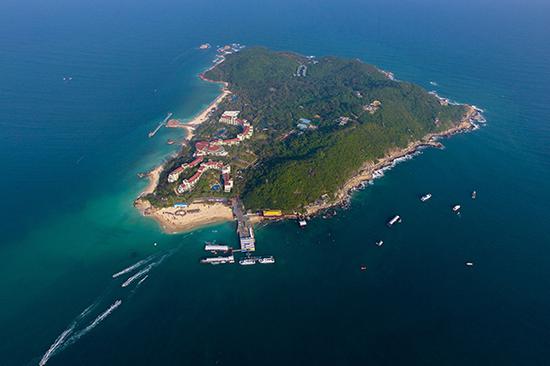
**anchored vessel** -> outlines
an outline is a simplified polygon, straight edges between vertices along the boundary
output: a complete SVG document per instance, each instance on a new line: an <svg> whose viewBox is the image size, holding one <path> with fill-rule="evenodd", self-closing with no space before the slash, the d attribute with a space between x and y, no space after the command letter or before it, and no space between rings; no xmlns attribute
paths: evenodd
<svg viewBox="0 0 550 366"><path fill-rule="evenodd" d="M477 193L475 190L471 193L471 198L474 199L476 199Z"/></svg>
<svg viewBox="0 0 550 366"><path fill-rule="evenodd" d="M270 264L275 263L275 260L273 256L267 256L269 257L259 258L258 261L259 263L264 264Z"/></svg>
<svg viewBox="0 0 550 366"><path fill-rule="evenodd" d="M226 252L230 250L231 249L229 246L225 245L210 244L206 244L204 248L205 251L219 251Z"/></svg>
<svg viewBox="0 0 550 366"><path fill-rule="evenodd" d="M252 265L256 264L257 258L253 257L248 257L250 258L246 258L239 261L239 264L244 266L247 265Z"/></svg>
<svg viewBox="0 0 550 366"><path fill-rule="evenodd" d="M428 200L432 197L432 194L430 193L428 193L426 194L422 196L421 196L420 200L423 202L427 201Z"/></svg>
<svg viewBox="0 0 550 366"><path fill-rule="evenodd" d="M389 220L387 224L389 228L390 227L392 226L396 223L401 223L402 220L401 219L399 215L394 216L391 220Z"/></svg>
<svg viewBox="0 0 550 366"><path fill-rule="evenodd" d="M300 219L298 222L300 227L302 228L306 226L307 224L306 220L304 219Z"/></svg>
<svg viewBox="0 0 550 366"><path fill-rule="evenodd" d="M380 247L384 244L383 240L380 240L375 243L375 244Z"/></svg>
<svg viewBox="0 0 550 366"><path fill-rule="evenodd" d="M461 206L457 204L453 206L452 209L453 212L458 213L460 210Z"/></svg>
<svg viewBox="0 0 550 366"><path fill-rule="evenodd" d="M224 256L212 257L201 259L200 263L205 264L213 264L211 265L221 264L234 263L235 261L234 257L235 256L232 255L228 256Z"/></svg>

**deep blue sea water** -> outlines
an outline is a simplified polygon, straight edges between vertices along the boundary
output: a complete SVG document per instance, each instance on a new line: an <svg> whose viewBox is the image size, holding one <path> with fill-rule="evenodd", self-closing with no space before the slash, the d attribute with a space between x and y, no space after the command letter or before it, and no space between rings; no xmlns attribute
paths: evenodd
<svg viewBox="0 0 550 366"><path fill-rule="evenodd" d="M547 365L550 358L550 235L548 231L550 204L550 3L536 0L478 1L395 0L351 1L156 1L6 1L0 5L0 144L2 211L0 223L0 365L37 365L56 340L60 345L48 360L47 365L336 365ZM209 65L215 53L195 49L202 43L238 42L307 54L357 57L457 101L475 104L486 110L487 127L445 140L445 150L427 150L396 167L353 197L351 207L329 220L316 218L302 231L292 221L258 227L258 251L278 258L275 266L199 266L205 239L237 244L232 222L178 235L164 235L155 223L138 215L131 203L146 183L137 179L135 174L153 167L175 151L165 140L180 137L182 132L163 130L152 140L146 134L171 110L181 119L195 115L217 95L217 87L200 81L196 74ZM112 278L113 274L147 257L155 264L144 283L121 287L129 275ZM404 217L403 224L389 230L383 222L396 211ZM462 216L451 215L449 206L457 201L463 204ZM421 205L417 195L427 191L434 193L430 201ZM472 188L478 191L477 201L468 198ZM380 238L386 242L380 249L372 243ZM474 268L465 268L465 261L474 261ZM366 272L358 271L361 264L369 266Z"/></svg>

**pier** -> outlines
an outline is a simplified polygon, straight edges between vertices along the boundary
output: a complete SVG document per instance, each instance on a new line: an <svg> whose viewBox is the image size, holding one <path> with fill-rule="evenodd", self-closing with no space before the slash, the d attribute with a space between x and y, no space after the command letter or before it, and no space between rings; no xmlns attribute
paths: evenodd
<svg viewBox="0 0 550 366"><path fill-rule="evenodd" d="M255 251L255 242L253 226L249 219L244 212L244 207L239 199L235 199L233 203L233 212L235 217L237 221L237 233L238 233L241 250L242 252L246 252Z"/></svg>
<svg viewBox="0 0 550 366"><path fill-rule="evenodd" d="M165 126L168 120L172 117L173 113L169 112L163 121L153 130L149 132L148 137L151 138L164 126Z"/></svg>

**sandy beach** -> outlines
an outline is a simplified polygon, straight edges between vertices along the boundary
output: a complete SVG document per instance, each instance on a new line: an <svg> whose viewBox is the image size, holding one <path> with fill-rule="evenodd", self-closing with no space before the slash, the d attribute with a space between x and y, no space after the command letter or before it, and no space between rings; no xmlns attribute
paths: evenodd
<svg viewBox="0 0 550 366"><path fill-rule="evenodd" d="M144 216L150 217L159 223L164 232L171 233L178 233L188 231L199 227L233 220L233 214L231 208L225 204L219 203L212 204L194 203L185 208L177 208L173 207L159 208L152 207L148 200L138 199L135 203L135 207L139 209Z"/></svg>

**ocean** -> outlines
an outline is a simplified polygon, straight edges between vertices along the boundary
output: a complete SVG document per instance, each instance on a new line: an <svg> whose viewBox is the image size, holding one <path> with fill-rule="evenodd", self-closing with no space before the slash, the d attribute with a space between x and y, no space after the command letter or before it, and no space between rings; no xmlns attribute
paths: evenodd
<svg viewBox="0 0 550 366"><path fill-rule="evenodd" d="M327 365L546 365L550 356L550 235L547 229L550 216L550 47L548 36L550 4L543 0L467 1L458 2L429 0L255 1L243 0L208 2L176 1L6 1L0 4L0 139L2 210L0 224L0 365ZM205 240L238 245L233 222L175 235L163 234L156 223L140 216L131 204L147 183L136 175L157 165L176 151L166 140L181 138L184 132L163 129L151 140L146 136L170 110L181 119L191 118L215 98L219 86L202 82L196 75L211 64L215 51L196 49L204 41L216 45L237 42L319 56L326 55L359 58L453 100L483 107L487 125L473 132L443 140L444 150L426 149L413 158L400 163L353 196L350 206L329 219L315 218L302 230L293 220L256 227L259 255L274 255L278 263L268 266L200 266ZM389 230L384 222L397 212L404 220ZM455 202L463 205L460 217L449 210ZM430 191L434 198L422 204L417 197ZM469 197L473 189L479 193L475 201ZM384 239L382 248L373 244Z"/></svg>

